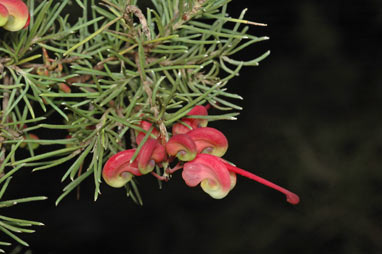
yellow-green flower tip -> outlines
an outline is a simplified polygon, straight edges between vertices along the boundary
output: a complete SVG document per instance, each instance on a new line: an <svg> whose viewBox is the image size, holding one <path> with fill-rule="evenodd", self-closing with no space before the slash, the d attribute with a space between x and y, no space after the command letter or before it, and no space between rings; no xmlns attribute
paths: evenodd
<svg viewBox="0 0 382 254"><path fill-rule="evenodd" d="M7 22L9 17L9 13L7 8L3 5L0 2L0 27L4 26Z"/></svg>

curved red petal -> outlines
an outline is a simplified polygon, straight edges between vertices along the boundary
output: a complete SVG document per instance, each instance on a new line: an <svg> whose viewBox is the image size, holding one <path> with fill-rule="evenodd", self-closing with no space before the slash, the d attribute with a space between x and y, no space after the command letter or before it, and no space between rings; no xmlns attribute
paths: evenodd
<svg viewBox="0 0 382 254"><path fill-rule="evenodd" d="M189 161L193 160L196 156L197 152L196 146L194 142L189 135L185 134L179 134L172 137L171 137L169 141L166 144L166 150L168 154L172 156L176 156L179 160L184 161Z"/></svg>
<svg viewBox="0 0 382 254"><path fill-rule="evenodd" d="M165 148L155 139L149 138L143 145L139 153L137 158L138 164L138 168L142 174L146 174L151 172L154 168L156 163L162 162L162 161L166 159L166 155Z"/></svg>
<svg viewBox="0 0 382 254"><path fill-rule="evenodd" d="M149 131L152 125L152 123L142 120L139 126L146 131ZM147 134L144 132L137 132L136 137L136 143L139 145L145 136ZM151 133L152 134L156 137L158 138L160 135L160 133L158 129L154 128L153 129Z"/></svg>
<svg viewBox="0 0 382 254"><path fill-rule="evenodd" d="M228 141L224 134L218 130L214 128L207 127L198 128L193 130L187 134L192 138L196 145L198 153L207 153L212 154L216 156L221 157L224 155L228 148Z"/></svg>
<svg viewBox="0 0 382 254"><path fill-rule="evenodd" d="M207 111L206 107L205 107L201 105L196 105L196 106L192 108L192 110L186 115L193 116L204 116L208 115L208 111ZM195 130L195 128L206 127L208 123L208 121L207 119L195 118L190 118L188 119L192 121L192 125L191 125Z"/></svg>
<svg viewBox="0 0 382 254"><path fill-rule="evenodd" d="M28 16L27 21L23 28L24 29L28 27L30 23L30 15L28 12Z"/></svg>
<svg viewBox="0 0 382 254"><path fill-rule="evenodd" d="M108 159L104 166L102 174L104 179L107 184L113 187L117 188L122 187L129 181L130 181L133 175L137 175L137 176L141 175L137 167L137 162L130 163L130 160L135 153L135 149L129 149L119 152Z"/></svg>
<svg viewBox="0 0 382 254"><path fill-rule="evenodd" d="M159 163L167 159L167 155L166 151L165 146L164 146L158 142L155 147L152 155L152 159L157 163Z"/></svg>
<svg viewBox="0 0 382 254"><path fill-rule="evenodd" d="M206 107L205 107L201 105L196 105L188 112L186 117L182 118L181 121L185 123L191 127L191 129L181 123L175 123L172 128L172 131L173 135L181 134L185 134L194 129L202 127L206 127L208 123L208 119L192 118L187 118L187 116L195 116L199 115L203 116L208 114Z"/></svg>
<svg viewBox="0 0 382 254"><path fill-rule="evenodd" d="M198 154L196 158L192 161L185 163L183 168L182 177L188 186L193 187L197 186L199 184L201 185L202 189L212 197L218 199L224 198L228 194L231 189L232 180L229 172L220 158L213 155L207 154Z"/></svg>
<svg viewBox="0 0 382 254"><path fill-rule="evenodd" d="M175 135L182 134L186 134L192 130L192 121L191 123L190 119L185 119L185 118L181 120L183 123L175 123L172 127L172 134ZM187 124L188 126L184 125ZM183 124L184 123L186 124Z"/></svg>

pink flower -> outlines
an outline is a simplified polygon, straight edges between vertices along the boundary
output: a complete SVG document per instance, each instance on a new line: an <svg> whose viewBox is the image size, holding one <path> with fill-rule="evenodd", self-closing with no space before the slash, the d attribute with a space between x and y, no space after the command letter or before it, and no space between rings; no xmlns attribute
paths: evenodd
<svg viewBox="0 0 382 254"><path fill-rule="evenodd" d="M0 26L9 31L17 31L23 29L29 25L30 17L29 13L28 8L24 2L20 0L0 0Z"/></svg>
<svg viewBox="0 0 382 254"><path fill-rule="evenodd" d="M245 170L236 167L216 156L208 154L198 154L196 158L192 161L185 163L183 169L182 176L187 185L191 187L195 187L200 183L202 189L212 197L217 199L224 198L233 187L235 182L233 179L236 179L236 174L239 174L253 180L279 191L286 195L288 202L292 204L298 204L300 199L297 195L284 188L277 185L267 180Z"/></svg>
<svg viewBox="0 0 382 254"><path fill-rule="evenodd" d="M108 159L104 166L102 174L104 179L107 184L111 186L116 188L123 187L126 183L130 181L134 175L139 176L152 172L156 164L166 160L167 157L164 146L159 143L156 139L149 138L143 145L141 149L138 154L137 158L133 161L131 161L137 149L130 149L119 152Z"/></svg>
<svg viewBox="0 0 382 254"><path fill-rule="evenodd" d="M198 154L194 160L190 162L185 163L182 172L182 176L187 185L191 187L194 187L200 184L202 189L212 197L216 199L224 198L235 185L236 183L236 175L229 172L222 159L213 155L207 154Z"/></svg>
<svg viewBox="0 0 382 254"><path fill-rule="evenodd" d="M180 120L190 126L193 130L194 129L201 127L206 127L208 122L208 119L190 118L185 117ZM199 105L195 105L187 114L187 116L195 116L199 115L203 116L208 115L208 113L206 107ZM192 130L188 128L188 127L181 123L175 123L172 128L172 131L173 135L180 134L185 134Z"/></svg>
<svg viewBox="0 0 382 254"><path fill-rule="evenodd" d="M216 129L208 127L201 127L190 131L186 134L178 134L173 136L166 144L166 149L168 154L172 156L176 156L179 160L184 161L190 161L194 159L197 153L206 153L215 155L220 157L224 155L228 148L228 142L226 138L223 133Z"/></svg>
<svg viewBox="0 0 382 254"><path fill-rule="evenodd" d="M134 154L136 150L134 149L130 149L119 152L108 159L108 160L104 166L102 174L104 179L107 184L113 187L118 188L122 187L128 182L132 179L133 175L139 176L143 174L138 170L138 161L130 162L130 161Z"/></svg>

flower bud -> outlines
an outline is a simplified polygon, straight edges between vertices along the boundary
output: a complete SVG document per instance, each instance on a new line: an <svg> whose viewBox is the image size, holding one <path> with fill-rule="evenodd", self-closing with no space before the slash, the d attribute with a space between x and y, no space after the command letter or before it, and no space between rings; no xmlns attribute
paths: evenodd
<svg viewBox="0 0 382 254"><path fill-rule="evenodd" d="M197 148L197 153L206 153L221 157L224 155L228 148L228 141L224 134L218 130L214 128L206 127L201 127L203 128L198 128L191 131L187 133L192 139L195 143Z"/></svg>
<svg viewBox="0 0 382 254"><path fill-rule="evenodd" d="M184 161L189 161L193 160L196 156L197 154L197 150L196 146L194 142L189 135L185 134L179 134L172 137L171 137L169 141L166 144L166 150L168 154L172 156L176 156L179 160Z"/></svg>
<svg viewBox="0 0 382 254"><path fill-rule="evenodd" d="M71 93L71 89L67 84L63 83L59 83L58 86L60 91L61 91L65 93Z"/></svg>
<svg viewBox="0 0 382 254"><path fill-rule="evenodd" d="M25 139L28 139L39 140L39 137L36 135L32 133L28 134L27 134ZM38 143L30 143L30 146L32 150L38 149L39 145ZM27 144L27 142L22 142L20 145L21 148L25 148Z"/></svg>

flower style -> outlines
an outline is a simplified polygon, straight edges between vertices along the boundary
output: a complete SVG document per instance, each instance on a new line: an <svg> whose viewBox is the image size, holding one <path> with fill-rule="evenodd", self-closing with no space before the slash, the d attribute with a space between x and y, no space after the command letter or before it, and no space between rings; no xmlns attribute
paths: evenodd
<svg viewBox="0 0 382 254"><path fill-rule="evenodd" d="M190 118L185 117L181 119L181 121L188 125L193 129L196 129L202 127L206 127L208 123L208 119ZM187 114L187 116L196 116L200 115L202 116L209 115L205 106L197 105L196 104ZM191 131L187 126L181 123L175 123L172 128L172 131L173 135L180 134L185 134Z"/></svg>
<svg viewBox="0 0 382 254"><path fill-rule="evenodd" d="M295 205L299 203L299 197L295 194L286 189L243 169L237 168L219 157L208 154L198 154L195 160L185 163L182 174L182 176L187 185L191 187L195 187L200 183L202 189L212 197L217 199L224 198L233 187L233 179L237 178L234 175L238 174L258 182L276 190L277 190L286 195L288 202ZM231 174L231 182L228 181L229 174Z"/></svg>
<svg viewBox="0 0 382 254"><path fill-rule="evenodd" d="M28 8L24 2L20 0L0 0L0 26L9 31L17 31L27 27L29 25L30 17L29 13Z"/></svg>

